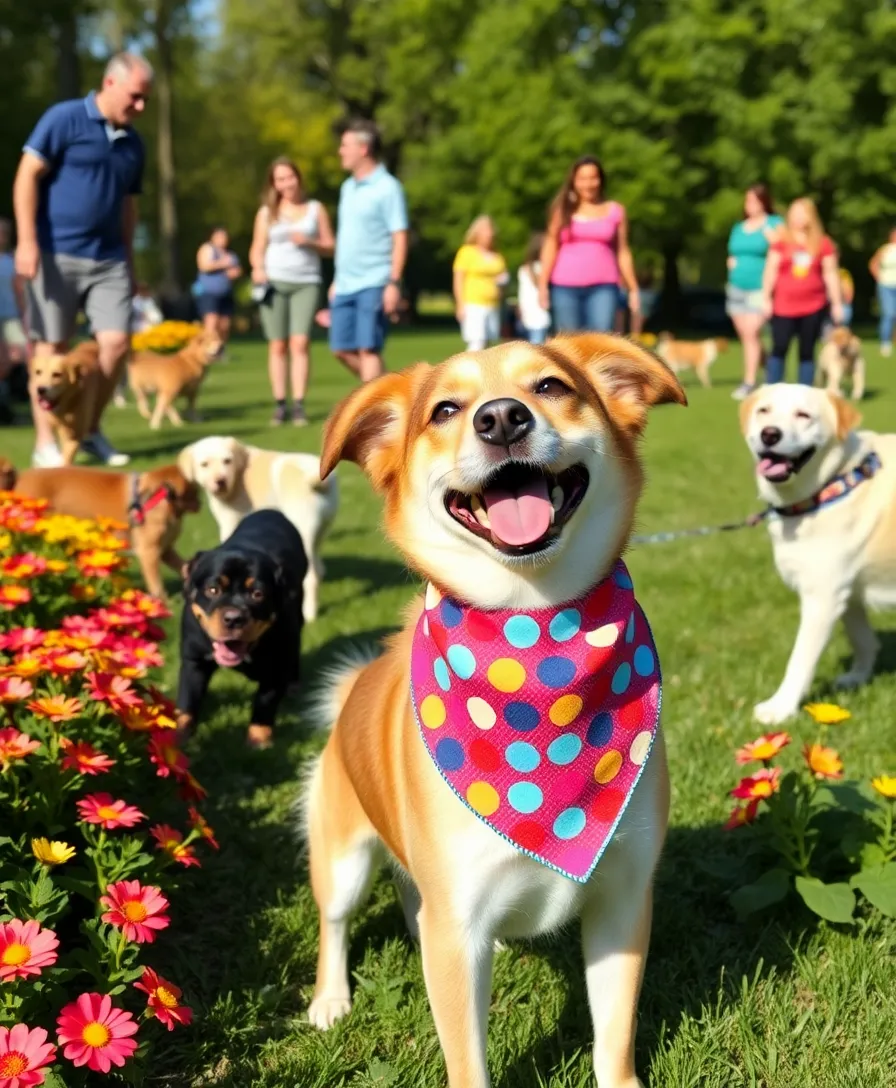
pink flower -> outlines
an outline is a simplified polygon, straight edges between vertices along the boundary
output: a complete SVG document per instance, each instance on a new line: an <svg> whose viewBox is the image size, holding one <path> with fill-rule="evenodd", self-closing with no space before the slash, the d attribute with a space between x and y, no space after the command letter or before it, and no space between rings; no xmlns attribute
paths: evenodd
<svg viewBox="0 0 896 1088"><path fill-rule="evenodd" d="M41 1069L55 1061L57 1047L47 1042L48 1032L40 1027L30 1029L24 1024L15 1024L12 1028L0 1027L0 1088L31 1088L44 1084L45 1076Z"/></svg>
<svg viewBox="0 0 896 1088"><path fill-rule="evenodd" d="M114 800L110 794L101 792L89 795L76 802L80 819L86 823L99 824L107 830L119 827L132 827L147 817L139 809L121 800Z"/></svg>
<svg viewBox="0 0 896 1088"><path fill-rule="evenodd" d="M119 707L138 706L142 701L139 694L135 691L130 679L110 673L94 672L87 672L84 677L88 684L88 693L91 699L96 701L105 702L114 709Z"/></svg>
<svg viewBox="0 0 896 1088"><path fill-rule="evenodd" d="M40 742L34 740L28 735L13 727L0 728L0 766L4 766L15 760L24 758L41 747Z"/></svg>
<svg viewBox="0 0 896 1088"><path fill-rule="evenodd" d="M167 777L172 774L177 780L183 780L189 772L189 760L180 749L173 736L160 731L152 733L149 744L149 753L150 761L157 767L156 774L160 777Z"/></svg>
<svg viewBox="0 0 896 1088"><path fill-rule="evenodd" d="M170 904L158 887L141 885L137 880L124 880L108 885L106 894L100 897L100 904L110 909L101 916L103 921L121 928L127 940L139 943L152 943L155 939L157 930L166 929L170 922L170 917L162 913Z"/></svg>
<svg viewBox="0 0 896 1088"><path fill-rule="evenodd" d="M201 863L195 853L193 845L183 845L183 834L169 825L160 824L150 828L150 833L156 840L159 849L163 850L169 857L186 867L194 866L199 867Z"/></svg>
<svg viewBox="0 0 896 1088"><path fill-rule="evenodd" d="M64 1047L63 1054L77 1066L86 1066L95 1072L108 1073L112 1065L122 1067L137 1049L137 1041L131 1037L138 1031L138 1025L131 1014L113 1005L110 996L96 993L85 993L61 1010L57 1023L59 1045Z"/></svg>
<svg viewBox="0 0 896 1088"><path fill-rule="evenodd" d="M0 678L0 704L4 705L22 701L33 694L33 687L27 680L14 676Z"/></svg>
<svg viewBox="0 0 896 1088"><path fill-rule="evenodd" d="M14 919L6 923L0 923L0 981L5 982L40 975L43 968L51 966L56 962L59 942L53 930L41 929L38 922L33 920L23 921Z"/></svg>
<svg viewBox="0 0 896 1088"><path fill-rule="evenodd" d="M108 771L115 765L116 761L105 755L87 742L73 742L63 737L60 743L65 752L61 764L64 769L73 770L85 775L95 775Z"/></svg>
<svg viewBox="0 0 896 1088"><path fill-rule="evenodd" d="M46 635L43 630L31 627L19 627L11 630L4 634L0 634L0 649L16 653L23 650L27 651L43 645Z"/></svg>
<svg viewBox="0 0 896 1088"><path fill-rule="evenodd" d="M148 994L147 1008L155 1018L167 1026L169 1031L173 1030L176 1023L188 1025L192 1022L192 1009L179 1003L182 993L180 988L160 976L152 968L146 967L140 981L134 983L135 988Z"/></svg>

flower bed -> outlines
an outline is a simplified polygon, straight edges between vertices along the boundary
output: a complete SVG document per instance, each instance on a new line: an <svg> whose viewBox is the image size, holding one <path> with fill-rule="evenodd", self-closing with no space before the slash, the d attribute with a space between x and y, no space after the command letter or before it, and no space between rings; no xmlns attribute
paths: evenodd
<svg viewBox="0 0 896 1088"><path fill-rule="evenodd" d="M95 1084L94 1074L115 1071L132 1084L138 1082L155 1032L190 1024L192 1015L177 986L156 974L146 955L159 933L176 923L167 897L179 872L200 865L199 844L218 846L196 805L205 796L175 738L175 707L151 683L149 672L162 664L160 619L168 615L161 603L128 585L119 526L48 515L43 503L0 492L0 624L0 1088Z"/></svg>
<svg viewBox="0 0 896 1088"><path fill-rule="evenodd" d="M162 353L168 353L180 350L202 330L201 324L192 322L168 320L160 323L132 336L131 341L131 348L135 351L150 351Z"/></svg>

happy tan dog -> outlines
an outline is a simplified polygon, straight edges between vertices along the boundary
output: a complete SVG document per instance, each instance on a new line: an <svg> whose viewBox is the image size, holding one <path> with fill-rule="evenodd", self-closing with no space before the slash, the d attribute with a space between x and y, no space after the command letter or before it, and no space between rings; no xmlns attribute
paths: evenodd
<svg viewBox="0 0 896 1088"><path fill-rule="evenodd" d="M29 387L40 408L47 413L58 438L63 464L72 465L82 441L89 433L98 391L97 374L99 364L97 343L91 340L79 344L68 354L34 355L29 362Z"/></svg>
<svg viewBox="0 0 896 1088"><path fill-rule="evenodd" d="M848 688L866 683L871 677L880 644L868 620L867 608L896 608L896 435L856 430L862 418L852 404L827 391L796 384L777 384L763 387L742 401L741 426L755 462L759 496L778 511L767 519L776 567L783 580L800 598L800 625L782 682L775 694L754 708L755 718L767 725L779 724L796 713L811 685L817 664L838 620L842 619L854 656L850 670L838 679L838 686Z"/></svg>
<svg viewBox="0 0 896 1088"><path fill-rule="evenodd" d="M426 984L451 1088L487 1088L486 1039L494 943L501 937L530 937L580 919L594 1034L594 1064L600 1088L635 1088L634 1045L637 1005L650 933L653 874L665 836L670 791L657 702L643 717L634 701L625 705L624 752L608 750L600 709L633 678L630 664L614 664L650 635L631 603L617 624L602 606L632 586L617 564L630 534L643 480L637 445L652 404L687 401L677 379L658 359L632 343L611 336L585 335L552 340L543 348L517 342L454 357L436 368L424 363L368 383L337 407L326 427L322 460L324 475L342 459L357 462L385 501L386 533L430 586L408 611L406 626L373 663L344 669L332 691L332 734L313 771L305 799L312 887L320 913L320 948L311 1022L324 1030L349 1012L348 927L384 856L394 864L410 930L419 931ZM505 765L493 755L500 744L521 773L541 759L550 774L576 757L587 761L587 778L558 770L557 793L571 782L584 792L628 774L637 788L600 791L591 808L566 808L554 822L549 843L557 864L539 861L540 796L545 810L560 800L521 780L505 794L481 781L460 796L448 773L459 766L456 740L444 748L444 739L453 729L466 730L475 765L500 776ZM515 660L495 659L475 696L446 718L439 696L419 697L430 688L463 699L476 666L453 648L419 676L411 655L460 623L485 641L476 650L481 662L507 644L531 647L534 624L538 661L525 683ZM593 860L571 879L576 835L591 836L600 820L616 821ZM587 678L606 683L586 714L566 667L584 649ZM558 695L568 681L575 689L554 701L536 728L531 703ZM656 669L650 648L640 645L633 662L640 677ZM494 829L512 811L532 813L506 835ZM503 721L481 696L490 692L494 706L503 706ZM504 609L516 613L499 636Z"/></svg>

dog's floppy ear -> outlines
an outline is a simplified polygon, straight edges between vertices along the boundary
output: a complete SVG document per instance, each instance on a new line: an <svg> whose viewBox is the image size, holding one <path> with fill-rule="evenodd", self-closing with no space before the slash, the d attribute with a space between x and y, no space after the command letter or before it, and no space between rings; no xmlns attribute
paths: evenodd
<svg viewBox="0 0 896 1088"><path fill-rule="evenodd" d="M428 363L419 363L398 372L387 374L363 385L337 406L328 419L324 429L320 474L324 480L341 460L352 461L360 466L378 491L384 490L399 468L411 405L420 381L431 369Z"/></svg>
<svg viewBox="0 0 896 1088"><path fill-rule="evenodd" d="M675 374L655 355L640 345L616 336L591 333L557 338L548 342L548 347L582 370L598 391L614 422L625 429L639 433L644 429L648 409L656 404L671 403L687 405L687 397Z"/></svg>
<svg viewBox="0 0 896 1088"><path fill-rule="evenodd" d="M752 413L760 392L757 390L751 393L740 402L739 409L739 416L740 426L742 434L746 435Z"/></svg>
<svg viewBox="0 0 896 1088"><path fill-rule="evenodd" d="M862 419L862 415L851 403L835 393L827 393L834 410L836 418L836 436L839 441L844 441L849 433L858 427Z"/></svg>
<svg viewBox="0 0 896 1088"><path fill-rule="evenodd" d="M184 448L179 454L176 462L178 468L186 479L191 482L195 480L193 446L191 445Z"/></svg>
<svg viewBox="0 0 896 1088"><path fill-rule="evenodd" d="M231 438L230 441L231 451L237 471L241 474L245 473L249 463L249 451L247 447L237 439Z"/></svg>
<svg viewBox="0 0 896 1088"><path fill-rule="evenodd" d="M182 566L181 571L184 588L187 588L198 563L207 551L197 551L190 559L185 561Z"/></svg>

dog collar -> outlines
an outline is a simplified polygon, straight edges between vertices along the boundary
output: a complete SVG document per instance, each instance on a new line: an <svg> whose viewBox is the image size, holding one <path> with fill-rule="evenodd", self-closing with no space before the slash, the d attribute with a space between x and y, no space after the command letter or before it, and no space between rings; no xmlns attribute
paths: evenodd
<svg viewBox="0 0 896 1088"><path fill-rule="evenodd" d="M783 517L800 516L835 502L844 497L866 480L871 478L881 467L881 462L878 454L873 450L856 467L834 478L814 496L793 504L784 506L770 506L769 510Z"/></svg>
<svg viewBox="0 0 896 1088"><path fill-rule="evenodd" d="M161 485L144 500L141 499L139 491L139 475L135 473L131 475L131 499L128 509L128 518L131 525L142 526L145 522L145 514L165 500L173 501L173 493L171 487L167 484Z"/></svg>
<svg viewBox="0 0 896 1088"><path fill-rule="evenodd" d="M473 609L429 586L412 644L411 699L422 740L438 771L456 795L486 824L520 851L574 881L587 881L608 845L645 766L657 731L661 701L661 674L652 632L634 596L632 581L622 562L580 602L530 611Z"/></svg>

